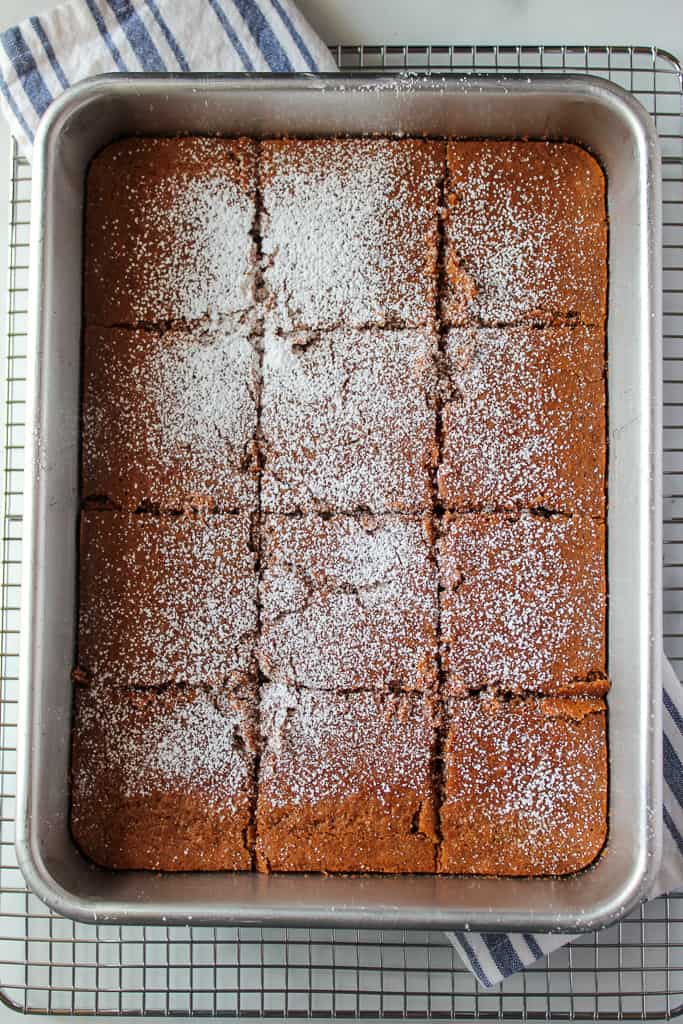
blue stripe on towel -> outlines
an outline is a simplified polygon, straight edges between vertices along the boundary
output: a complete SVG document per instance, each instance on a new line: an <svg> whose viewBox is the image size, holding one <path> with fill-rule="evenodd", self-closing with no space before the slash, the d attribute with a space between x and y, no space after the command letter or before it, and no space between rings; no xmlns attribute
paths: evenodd
<svg viewBox="0 0 683 1024"><path fill-rule="evenodd" d="M56 55L53 47L38 16L31 16L30 22L42 45L57 79L63 88L68 88L69 82Z"/></svg>
<svg viewBox="0 0 683 1024"><path fill-rule="evenodd" d="M664 805L663 814L664 822L672 837L675 842L680 853L683 854L683 838L680 833L667 808Z"/></svg>
<svg viewBox="0 0 683 1024"><path fill-rule="evenodd" d="M212 9L234 48L242 61L246 71L253 71L254 67L253 63L243 46L240 40L226 16L219 1L220 0L206 0Z"/></svg>
<svg viewBox="0 0 683 1024"><path fill-rule="evenodd" d="M458 930L455 934L465 953L472 969L479 980L484 986L489 987L491 983L490 980L484 971L477 955L469 940L464 932Z"/></svg>
<svg viewBox="0 0 683 1024"><path fill-rule="evenodd" d="M307 46L292 21L288 13L278 0L270 0L273 7L277 12L311 71L315 71L317 67L315 62Z"/></svg>
<svg viewBox="0 0 683 1024"><path fill-rule="evenodd" d="M34 141L34 133L26 121L21 111L17 105L11 92L4 78L0 74L0 90L4 98L11 110L30 142Z"/></svg>
<svg viewBox="0 0 683 1024"><path fill-rule="evenodd" d="M111 37L100 11L96 4L95 0L84 0L106 45L119 71L127 71L128 69Z"/></svg>
<svg viewBox="0 0 683 1024"><path fill-rule="evenodd" d="M678 709L665 688L663 691L663 698L665 706L680 732L683 733L683 720Z"/></svg>
<svg viewBox="0 0 683 1024"><path fill-rule="evenodd" d="M159 52L142 19L132 5L129 0L106 0L109 6L122 27L128 40L145 72L163 72L167 70Z"/></svg>
<svg viewBox="0 0 683 1024"><path fill-rule="evenodd" d="M545 955L533 934L529 933L523 933L523 936L529 948L531 953L536 959L540 959Z"/></svg>
<svg viewBox="0 0 683 1024"><path fill-rule="evenodd" d="M683 807L683 767L678 756L666 734L663 734L663 748L664 776L666 781L680 806Z"/></svg>
<svg viewBox="0 0 683 1024"><path fill-rule="evenodd" d="M168 25L157 7L156 0L146 0L146 3L152 14L167 44L175 57L180 69L185 72L190 71L190 67L185 57L183 52L168 26Z"/></svg>
<svg viewBox="0 0 683 1024"><path fill-rule="evenodd" d="M277 72L289 72L293 70L291 63L286 53L263 14L256 0L233 0L234 5L241 15L257 45L262 53L271 70Z"/></svg>
<svg viewBox="0 0 683 1024"><path fill-rule="evenodd" d="M524 965L518 955L508 936L503 933L481 933L481 937L486 945L496 965L503 976L507 977L523 969Z"/></svg>
<svg viewBox="0 0 683 1024"><path fill-rule="evenodd" d="M38 116L42 115L52 101L52 96L36 64L34 57L19 28L15 27L0 33L0 39L27 96Z"/></svg>

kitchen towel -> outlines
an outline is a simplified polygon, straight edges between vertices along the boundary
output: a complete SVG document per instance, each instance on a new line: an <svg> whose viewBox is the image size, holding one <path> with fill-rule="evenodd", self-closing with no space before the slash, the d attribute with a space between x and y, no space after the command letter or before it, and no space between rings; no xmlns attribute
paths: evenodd
<svg viewBox="0 0 683 1024"><path fill-rule="evenodd" d="M663 795L664 809L663 852L661 868L650 895L650 899L683 888L683 687L668 660L663 658ZM525 933L479 933L460 931L447 934L464 962L484 987L490 988L576 938L576 935Z"/></svg>
<svg viewBox="0 0 683 1024"><path fill-rule="evenodd" d="M69 85L91 76L108 72L137 72L336 71L336 65L329 51L289 0L71 0L40 17L34 16L0 34L0 102L23 155L29 158L37 125L50 103Z"/></svg>

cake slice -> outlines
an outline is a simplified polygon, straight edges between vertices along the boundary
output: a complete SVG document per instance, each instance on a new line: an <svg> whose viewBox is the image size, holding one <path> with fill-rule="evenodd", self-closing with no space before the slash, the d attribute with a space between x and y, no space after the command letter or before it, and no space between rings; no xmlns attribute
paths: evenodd
<svg viewBox="0 0 683 1024"><path fill-rule="evenodd" d="M441 595L441 635L445 693L459 695L489 686L506 693L534 692L550 695L603 694L609 688L606 673L606 577L604 524L587 517L547 516L525 512L518 515L508 514L446 516L438 546Z"/></svg>
<svg viewBox="0 0 683 1024"><path fill-rule="evenodd" d="M255 251L252 234L256 207L256 142L248 139L131 137L116 141L97 154L89 167L86 188L84 279L85 324L107 326L199 319L225 314L241 319L251 313L255 300Z"/></svg>
<svg viewBox="0 0 683 1024"><path fill-rule="evenodd" d="M607 755L605 703L599 698L530 698L502 701L486 692L476 696L448 702L443 803L440 812L441 843L438 868L441 873L520 876L563 875L580 870L594 861L605 843L607 827Z"/></svg>
<svg viewBox="0 0 683 1024"><path fill-rule="evenodd" d="M252 862L257 720L254 695L239 697L223 688L171 686L158 693L150 690L118 690L99 685L77 687L72 744L72 789L71 830L82 853L104 868L179 871L250 870Z"/></svg>
<svg viewBox="0 0 683 1024"><path fill-rule="evenodd" d="M436 718L430 697L300 691L277 685L265 685L261 706L261 725L265 744L260 766L257 818L256 863L260 871L300 871L397 873L434 871L436 844L436 795L433 774Z"/></svg>
<svg viewBox="0 0 683 1024"><path fill-rule="evenodd" d="M239 508L257 508L256 442L258 354L248 335L226 324L191 326L161 332L124 328L87 328L84 346L82 447L82 492L84 499L105 498L124 509L151 508L176 511L197 505L229 511Z"/></svg>
<svg viewBox="0 0 683 1024"><path fill-rule="evenodd" d="M442 412L442 448L438 476L439 499L446 508L459 510L543 507L547 510L603 516L605 512L606 432L604 335L600 330L579 326L536 329L529 326L484 329L464 328L450 330L445 343L449 392Z"/></svg>
<svg viewBox="0 0 683 1024"><path fill-rule="evenodd" d="M334 327L393 326L415 327L434 324L436 308L439 204L445 152L444 143L413 139L299 139L266 140L262 143L259 171L263 200L262 247L265 258L266 299L273 328L285 331L302 328L327 330Z"/></svg>
<svg viewBox="0 0 683 1024"><path fill-rule="evenodd" d="M81 676L113 687L161 687L175 682L188 685L223 684L238 688L254 669L257 621L257 586L255 556L251 546L251 521L249 516L199 516L163 517L91 510L81 513L80 596L78 639L78 663Z"/></svg>
<svg viewBox="0 0 683 1024"><path fill-rule="evenodd" d="M313 514L302 516L267 515L262 524L260 669L269 680L295 687L335 691L365 690L386 691L432 690L437 684L437 591L436 572L431 549L431 520L401 516L363 517L338 516L324 517Z"/></svg>
<svg viewBox="0 0 683 1024"><path fill-rule="evenodd" d="M442 298L442 319L448 324L509 324L524 320L554 321L571 319L603 327L606 313L607 271L607 237L605 177L598 163L585 149L570 143L487 141L449 141L447 150L448 174L446 185L445 256L445 293Z"/></svg>
<svg viewBox="0 0 683 1024"><path fill-rule="evenodd" d="M432 480L437 454L436 434L437 336L428 330L385 331L340 329L323 334L278 336L272 331L266 332L261 423L263 443L262 507L271 512L315 511L426 512L432 508Z"/></svg>

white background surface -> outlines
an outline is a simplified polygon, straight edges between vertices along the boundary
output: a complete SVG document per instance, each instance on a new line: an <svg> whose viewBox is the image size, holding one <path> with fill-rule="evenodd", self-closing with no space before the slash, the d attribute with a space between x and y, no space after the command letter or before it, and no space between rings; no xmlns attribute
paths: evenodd
<svg viewBox="0 0 683 1024"><path fill-rule="evenodd" d="M532 43L654 44L683 57L683 0L464 0L457 2L450 0L299 0L299 7L326 42L363 43ZM0 124L0 324L5 325L7 232L6 171L10 159L9 136L4 124ZM57 5L55 0L0 0L0 31L31 14L42 13ZM0 1005L0 1024L15 1019L13 1012Z"/></svg>

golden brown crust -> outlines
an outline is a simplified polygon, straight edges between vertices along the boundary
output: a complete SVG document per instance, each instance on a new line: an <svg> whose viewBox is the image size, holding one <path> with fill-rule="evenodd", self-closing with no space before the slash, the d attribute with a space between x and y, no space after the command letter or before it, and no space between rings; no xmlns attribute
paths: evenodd
<svg viewBox="0 0 683 1024"><path fill-rule="evenodd" d="M171 686L161 692L117 690L97 685L77 688L72 743L72 833L82 852L97 864L114 869L187 870L248 870L252 864L251 825L255 795L256 705L252 697L234 697L221 688Z"/></svg>
<svg viewBox="0 0 683 1024"><path fill-rule="evenodd" d="M84 284L85 317L87 325L114 325L201 319L222 314L244 316L253 307L255 264L251 235L255 214L256 142L246 139L194 138L126 138L109 145L96 156L90 165L87 181Z"/></svg>
<svg viewBox="0 0 683 1024"><path fill-rule="evenodd" d="M448 163L445 270L446 282L441 314L446 324L492 324L536 320L547 322L570 319L598 326L605 325L607 283L607 238L605 180L598 162L584 149L573 144L540 142L500 142L487 140L448 142Z"/></svg>
<svg viewBox="0 0 683 1024"><path fill-rule="evenodd" d="M430 697L300 691L267 685L262 696L261 713L266 739L259 779L256 851L260 871L300 871L401 873L434 871L437 839L433 759L436 736L436 712Z"/></svg>
<svg viewBox="0 0 683 1024"><path fill-rule="evenodd" d="M604 694L609 686L606 674L606 580L604 523L582 516L547 516L525 513L480 515L476 513L446 516L439 545L439 576L442 589L441 638L446 694L462 695L487 686L505 692L532 692L551 695Z"/></svg>
<svg viewBox="0 0 683 1024"><path fill-rule="evenodd" d="M442 841L439 852L439 872L490 875L561 875L578 871L593 862L605 844L607 813L607 758L605 705L602 700L556 701L539 701L536 697L502 702L488 693L448 703L448 730L445 748L445 791L440 813Z"/></svg>

